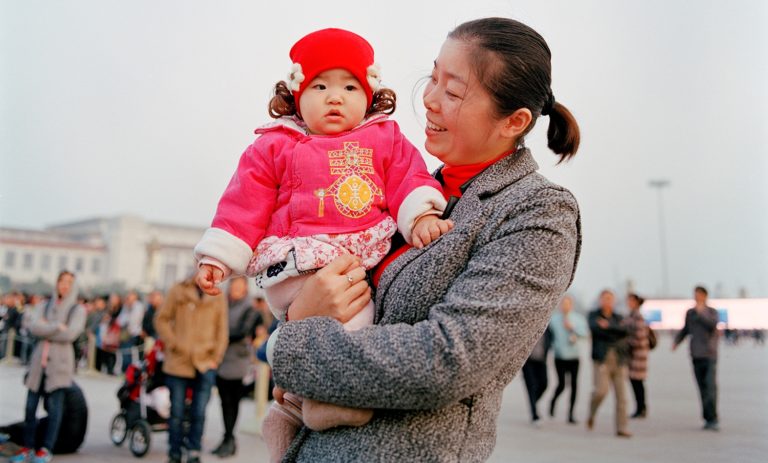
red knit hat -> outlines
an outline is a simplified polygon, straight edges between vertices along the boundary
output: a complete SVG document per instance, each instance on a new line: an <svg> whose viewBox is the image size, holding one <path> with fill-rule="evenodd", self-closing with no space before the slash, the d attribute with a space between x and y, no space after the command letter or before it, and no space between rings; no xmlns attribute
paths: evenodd
<svg viewBox="0 0 768 463"><path fill-rule="evenodd" d="M380 72L378 66L374 64L374 53L370 44L362 37L349 31L332 28L314 31L301 39L291 48L289 55L293 63L288 78L288 87L293 93L297 106L301 95L308 85L318 74L329 69L340 68L347 70L357 78L366 94L368 107L371 103L373 94L380 86Z"/></svg>

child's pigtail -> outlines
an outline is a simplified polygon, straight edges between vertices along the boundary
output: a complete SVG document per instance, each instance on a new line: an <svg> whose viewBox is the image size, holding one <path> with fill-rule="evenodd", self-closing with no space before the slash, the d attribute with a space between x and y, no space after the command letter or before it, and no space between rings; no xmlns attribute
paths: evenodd
<svg viewBox="0 0 768 463"><path fill-rule="evenodd" d="M386 88L381 88L372 95L372 102L366 113L366 117L380 113L389 115L395 112L396 106L396 95L393 90Z"/></svg>
<svg viewBox="0 0 768 463"><path fill-rule="evenodd" d="M269 116L276 119L285 116L292 116L297 114L297 110L294 96L284 81L280 81L275 85L274 94L269 103Z"/></svg>

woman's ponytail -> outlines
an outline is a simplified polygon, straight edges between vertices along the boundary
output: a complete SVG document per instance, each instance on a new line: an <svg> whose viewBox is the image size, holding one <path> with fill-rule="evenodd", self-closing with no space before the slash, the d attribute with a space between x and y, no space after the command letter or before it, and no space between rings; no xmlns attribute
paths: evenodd
<svg viewBox="0 0 768 463"><path fill-rule="evenodd" d="M561 156L561 160L558 163L568 160L575 155L578 149L580 141L580 132L579 127L573 115L565 106L555 100L548 114L550 120L547 133L548 141L548 146L552 151Z"/></svg>

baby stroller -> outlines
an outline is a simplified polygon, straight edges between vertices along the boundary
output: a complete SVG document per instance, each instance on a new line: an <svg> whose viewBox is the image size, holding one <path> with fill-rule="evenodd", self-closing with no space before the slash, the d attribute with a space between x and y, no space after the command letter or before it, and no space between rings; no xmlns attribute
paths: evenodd
<svg viewBox="0 0 768 463"><path fill-rule="evenodd" d="M117 396L120 402L120 410L112 420L110 428L110 437L115 446L120 446L127 438L129 449L135 457L143 457L149 451L151 442L151 433L168 430L168 420L170 416L170 395L168 389L164 384L164 376L162 371L163 347L162 342L158 340L147 354L142 362L138 364L130 364L125 373L125 381L118 391ZM185 425L189 422L185 419Z"/></svg>

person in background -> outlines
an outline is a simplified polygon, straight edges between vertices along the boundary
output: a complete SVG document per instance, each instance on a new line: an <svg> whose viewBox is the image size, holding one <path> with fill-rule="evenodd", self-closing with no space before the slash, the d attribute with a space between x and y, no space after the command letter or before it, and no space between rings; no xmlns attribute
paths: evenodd
<svg viewBox="0 0 768 463"><path fill-rule="evenodd" d="M154 318L158 309L163 303L164 297L162 292L158 290L153 290L147 297L147 306L143 317L142 326L142 332L141 336L144 341L144 352L147 352L151 350L157 335L154 325Z"/></svg>
<svg viewBox="0 0 768 463"><path fill-rule="evenodd" d="M222 361L217 371L216 384L221 402L222 414L224 425L224 435L222 441L211 453L223 458L233 456L236 452L236 444L234 432L239 410L239 404L244 392L243 379L246 375L251 364L251 354L249 346L253 337L254 330L260 314L252 309L248 294L248 283L246 277L236 277L229 282L228 293L229 342Z"/></svg>
<svg viewBox="0 0 768 463"><path fill-rule="evenodd" d="M629 335L628 340L630 352L629 366L629 376L635 397L636 405L635 411L631 418L645 418L647 415L647 408L644 382L647 376L647 363L650 350L649 333L649 328L640 310L645 299L631 292L627 297L627 305L630 312L625 322L629 331Z"/></svg>
<svg viewBox="0 0 768 463"><path fill-rule="evenodd" d="M38 342L35 346L25 384L28 389L25 411L24 446L9 459L10 463L20 463L30 461L34 463L46 463L52 461L52 450L57 438L62 421L65 395L65 389L72 387L75 368L75 355L72 344L84 329L86 318L85 308L77 302L77 292L74 273L64 270L58 276L54 293L47 303L42 304L35 309L29 328L32 335L38 338ZM42 398L48 413L48 424L42 445L34 451L37 423L37 408Z"/></svg>
<svg viewBox="0 0 768 463"><path fill-rule="evenodd" d="M703 430L719 431L720 427L717 411L717 393L716 370L718 354L718 336L717 325L719 318L717 310L707 305L708 291L704 286L697 286L694 290L695 306L687 311L684 326L676 335L673 342L672 351L676 350L678 346L687 336L691 335L690 350L694 373L699 391L702 407L702 414L705 421Z"/></svg>
<svg viewBox="0 0 768 463"><path fill-rule="evenodd" d="M627 369L627 352L626 339L628 335L628 330L621 316L614 312L615 295L609 290L605 290L600 293L599 303L600 307L589 313L588 319L590 330L592 334L592 350L594 385L587 424L589 430L593 429L596 412L607 394L612 383L616 399L615 406L616 436L627 438L632 436L627 429L626 395L625 386L628 374Z"/></svg>
<svg viewBox="0 0 768 463"><path fill-rule="evenodd" d="M19 357L23 366L28 366L34 347L34 338L29 331L29 327L35 308L44 300L40 294L31 294L23 310L20 327L18 333L20 341L20 350Z"/></svg>
<svg viewBox="0 0 768 463"><path fill-rule="evenodd" d="M0 334L5 335L0 337L0 360L6 355L10 358L15 355L14 349L14 345L11 346L11 351L6 352L8 335L9 337L11 332L18 336L21 317L21 311L23 308L23 297L21 293L15 291L5 295L3 304L2 315L0 319Z"/></svg>
<svg viewBox="0 0 768 463"><path fill-rule="evenodd" d="M139 295L135 290L131 290L126 294L123 308L118 318L118 322L122 330L121 335L120 349L121 357L121 370L124 372L133 361L133 356L135 348L141 344L142 325L145 309L143 304L139 299ZM141 353L138 358L142 358Z"/></svg>
<svg viewBox="0 0 768 463"><path fill-rule="evenodd" d="M169 422L168 463L180 463L182 456L181 450L183 441L188 452L186 463L199 463L206 408L216 376L216 371L222 360L228 344L228 328L226 299L223 294L212 296L204 294L197 286L192 278L187 278L171 287L155 318L155 328L165 347L165 358L162 369L166 376L165 381L171 395L171 416ZM193 392L189 409L189 427L181 426L185 413L185 403L188 387Z"/></svg>
<svg viewBox="0 0 768 463"><path fill-rule="evenodd" d="M529 401L531 417L531 421L534 426L538 426L540 418L537 407L537 403L544 394L548 385L547 362L548 353L552 342L552 334L548 327L534 346L526 362L522 367L522 371Z"/></svg>
<svg viewBox="0 0 768 463"><path fill-rule="evenodd" d="M121 329L117 320L122 310L122 299L117 293L113 293L108 296L107 307L97 328L96 333L96 350L95 369L101 373L103 367L108 375L115 375L116 353L119 346Z"/></svg>
<svg viewBox="0 0 768 463"><path fill-rule="evenodd" d="M550 403L549 414L554 418L557 399L566 387L566 375L570 381L570 399L567 420L568 424L576 424L577 422L574 416L574 410L577 394L578 377L580 362L580 351L578 342L580 338L585 338L589 333L585 316L573 311L573 297L566 295L560 303L560 311L553 314L549 327L552 333L555 367L557 373L558 383Z"/></svg>

